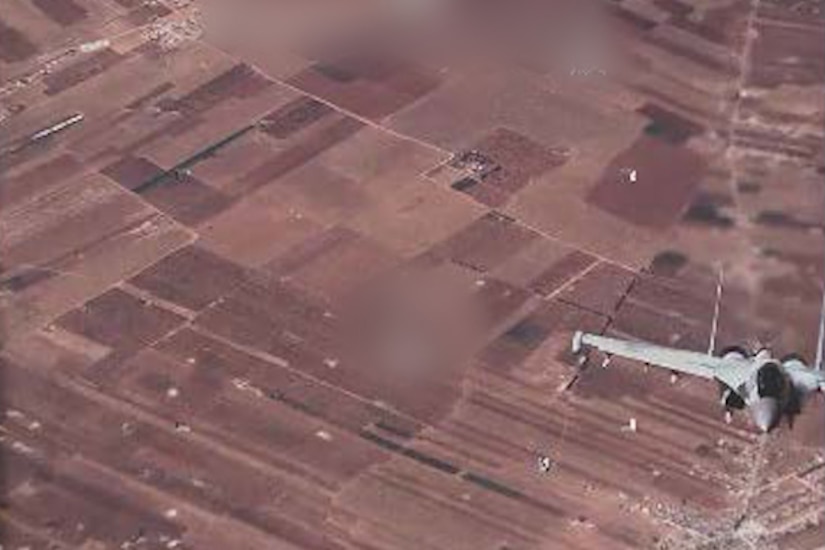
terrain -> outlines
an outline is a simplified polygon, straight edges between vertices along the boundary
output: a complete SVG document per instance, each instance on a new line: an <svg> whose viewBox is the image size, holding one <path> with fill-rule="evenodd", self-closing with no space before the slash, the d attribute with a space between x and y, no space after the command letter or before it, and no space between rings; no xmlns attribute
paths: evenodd
<svg viewBox="0 0 825 550"><path fill-rule="evenodd" d="M821 548L825 501L825 403L817 394L793 422L761 437L741 415L726 425L715 384L654 372L628 362L578 367L569 350L571 332L581 329L700 350L707 346L718 271L724 269L719 348L739 343L814 358L824 267L825 15L819 2L782 0L430 1L6 0L0 18L0 539L3 548L429 550Z"/></svg>

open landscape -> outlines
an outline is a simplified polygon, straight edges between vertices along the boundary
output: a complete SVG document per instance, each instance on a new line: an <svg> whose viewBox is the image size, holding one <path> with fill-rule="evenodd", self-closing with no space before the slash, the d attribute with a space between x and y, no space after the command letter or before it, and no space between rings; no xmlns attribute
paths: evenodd
<svg viewBox="0 0 825 550"><path fill-rule="evenodd" d="M2 0L0 31L0 550L78 549L285 550L820 549L825 543L825 398L816 393L793 423L760 435L742 413L726 424L716 382L679 377L621 359L578 365L569 348L573 331L583 330L705 352L708 346L718 272L724 268L718 347L741 345L814 359L825 268L825 10L815 0L406 0Z"/></svg>

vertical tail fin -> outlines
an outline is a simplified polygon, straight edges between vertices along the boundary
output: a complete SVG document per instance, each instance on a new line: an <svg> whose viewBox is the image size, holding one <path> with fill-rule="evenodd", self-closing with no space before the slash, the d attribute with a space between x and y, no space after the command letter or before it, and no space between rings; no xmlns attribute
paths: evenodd
<svg viewBox="0 0 825 550"><path fill-rule="evenodd" d="M822 305L820 313L819 326L819 331L816 352L816 358L813 366L815 370L822 371L823 369L823 345L825 345L825 285L823 285L823 290Z"/></svg>
<svg viewBox="0 0 825 550"><path fill-rule="evenodd" d="M713 318L712 323L708 349L708 355L713 355L715 350L717 332L723 284L723 269L720 264L719 270L716 291L716 295Z"/></svg>

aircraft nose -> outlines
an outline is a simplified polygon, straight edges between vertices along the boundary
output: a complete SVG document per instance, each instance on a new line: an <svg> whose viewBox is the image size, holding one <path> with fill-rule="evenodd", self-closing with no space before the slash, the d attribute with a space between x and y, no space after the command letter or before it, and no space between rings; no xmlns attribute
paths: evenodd
<svg viewBox="0 0 825 550"><path fill-rule="evenodd" d="M752 407L752 415L754 423L763 433L768 432L777 422L779 414L779 408L777 400L773 398L760 398Z"/></svg>

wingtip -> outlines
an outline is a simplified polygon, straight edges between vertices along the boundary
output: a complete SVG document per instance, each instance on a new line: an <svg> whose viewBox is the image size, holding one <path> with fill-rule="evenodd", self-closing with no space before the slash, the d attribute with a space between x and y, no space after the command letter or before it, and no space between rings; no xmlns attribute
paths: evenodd
<svg viewBox="0 0 825 550"><path fill-rule="evenodd" d="M571 350L574 355L580 354L582 350L582 340L584 335L582 331L576 331L573 336L571 346Z"/></svg>

